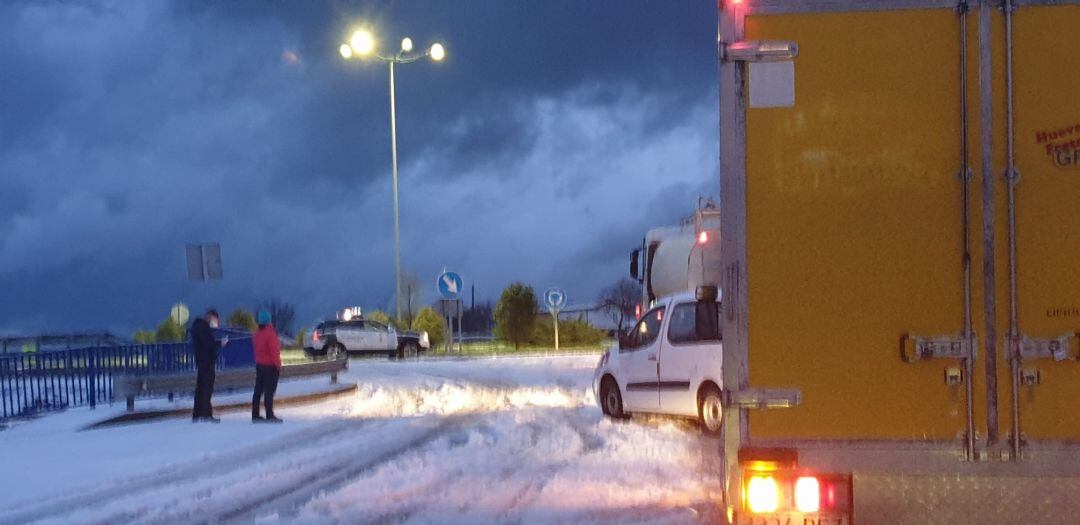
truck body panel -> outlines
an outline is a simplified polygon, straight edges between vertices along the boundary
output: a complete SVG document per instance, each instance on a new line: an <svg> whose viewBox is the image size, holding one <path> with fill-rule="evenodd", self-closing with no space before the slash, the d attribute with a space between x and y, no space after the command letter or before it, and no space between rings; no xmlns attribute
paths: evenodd
<svg viewBox="0 0 1080 525"><path fill-rule="evenodd" d="M854 520L859 523L1013 522L1064 519L1080 510L1070 491L1080 485L1080 415L1072 400L1080 398L1080 282L1080 216L1070 204L1080 195L1080 88L1080 2L1025 0L1014 4L921 0L735 0L719 3L722 265L725 305L724 378L730 401L725 413L724 449L727 508L737 523L750 523L742 451L785 450L795 452L800 470L850 474L854 484ZM796 389L802 396L796 403L767 403L769 389ZM769 62L791 64L792 85L785 80ZM798 44L791 58L776 52L778 42ZM793 103L775 95L793 89Z"/></svg>
<svg viewBox="0 0 1080 525"><path fill-rule="evenodd" d="M912 366L898 359L898 341L902 333L943 334L962 332L961 243L958 106L957 16L948 10L914 10L910 11L750 16L746 22L747 39L788 39L798 41L795 107L748 110L747 120L747 265L749 273L749 368L751 385L797 385L803 392L804 404L791 410L751 413L751 431L755 437L909 439L953 440L964 427L964 397L943 387L941 367L931 363ZM875 67L854 67L870 61Z"/></svg>

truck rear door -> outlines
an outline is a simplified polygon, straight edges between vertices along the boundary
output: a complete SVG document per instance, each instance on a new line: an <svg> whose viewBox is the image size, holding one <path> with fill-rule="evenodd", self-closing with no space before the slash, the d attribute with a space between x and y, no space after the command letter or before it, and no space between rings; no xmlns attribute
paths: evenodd
<svg viewBox="0 0 1080 525"><path fill-rule="evenodd" d="M749 384L761 387L798 387L802 392L802 405L788 410L751 412L749 427L754 439L848 439L956 441L966 428L964 387L943 382L943 369L959 362L928 361L912 364L901 361L898 346L905 333L920 336L958 335L964 331L963 245L960 100L960 25L954 8L862 12L750 14L745 20L746 39L795 41L799 52L791 64L749 63L746 120L746 262L749 290ZM793 103L768 101L767 90L794 90ZM792 77L773 70L791 67Z"/></svg>
<svg viewBox="0 0 1080 525"><path fill-rule="evenodd" d="M1077 201L1080 196L1080 97L1076 96L1080 80L1080 40L1076 36L1080 23L1080 4L1047 6L1023 5L1013 15L1013 56L1015 143L1014 169L1016 281L1015 328L1017 336L1008 350L1013 354L1021 353L1016 372L1015 408L1019 415L1019 425L1008 433L1018 432L1020 445L1080 440L1080 414L1075 405L1080 392L1080 366L1075 335L1080 328L1080 218ZM1002 381L1002 400L1013 399L1007 381ZM1003 403L1002 421L1012 421L1009 403ZM1000 322L1001 334L1009 334L1010 325ZM999 286L1007 290L1007 277L1003 271ZM1056 357L1050 347L1055 341L1059 344Z"/></svg>

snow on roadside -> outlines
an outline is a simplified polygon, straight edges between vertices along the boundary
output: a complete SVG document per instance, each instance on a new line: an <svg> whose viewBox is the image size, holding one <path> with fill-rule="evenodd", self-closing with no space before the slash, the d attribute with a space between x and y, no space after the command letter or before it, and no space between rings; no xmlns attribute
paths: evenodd
<svg viewBox="0 0 1080 525"><path fill-rule="evenodd" d="M679 422L612 422L602 417L590 388L596 356L534 358L390 362L354 359L342 382L358 382L357 392L314 404L280 409L285 425L250 425L245 414L227 414L220 425L198 425L176 420L76 433L70 423L31 424L0 434L0 462L20 477L0 476L0 523L21 515L49 522L201 522L266 520L287 523L352 523L357 522L446 523L506 522L521 523L693 523L719 485L717 474L702 467L717 448ZM70 414L57 414L49 418L72 419Z"/></svg>

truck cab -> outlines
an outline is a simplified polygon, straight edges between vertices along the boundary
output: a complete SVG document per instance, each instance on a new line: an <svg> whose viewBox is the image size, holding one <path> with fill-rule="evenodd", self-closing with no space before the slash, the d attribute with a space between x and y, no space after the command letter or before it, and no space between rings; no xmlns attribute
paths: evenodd
<svg viewBox="0 0 1080 525"><path fill-rule="evenodd" d="M706 433L719 433L721 426L722 409L720 401L722 369L722 343L720 305L716 287L703 287L696 293L686 292L659 299L619 341L617 345L603 355L594 375L594 390L605 415L614 418L624 418L633 413L652 413L697 418Z"/></svg>

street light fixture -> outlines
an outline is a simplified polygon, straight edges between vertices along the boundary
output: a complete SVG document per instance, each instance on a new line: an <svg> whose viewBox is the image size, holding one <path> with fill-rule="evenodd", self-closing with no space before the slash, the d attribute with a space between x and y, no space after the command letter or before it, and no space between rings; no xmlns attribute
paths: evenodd
<svg viewBox="0 0 1080 525"><path fill-rule="evenodd" d="M426 57L438 62L445 58L445 49L442 44L436 42L422 53L413 53L413 40L407 37L401 41L401 49L395 54L387 56L381 55L377 50L376 40L370 31L362 29L354 32L348 42L341 45L339 51L343 58L350 59L354 57L365 58L369 56L389 64L390 78L390 102L392 151L394 231L395 261L395 280L396 318L401 320L402 302L401 295L402 285L401 278L399 220L396 119L395 84L395 65L411 63Z"/></svg>

